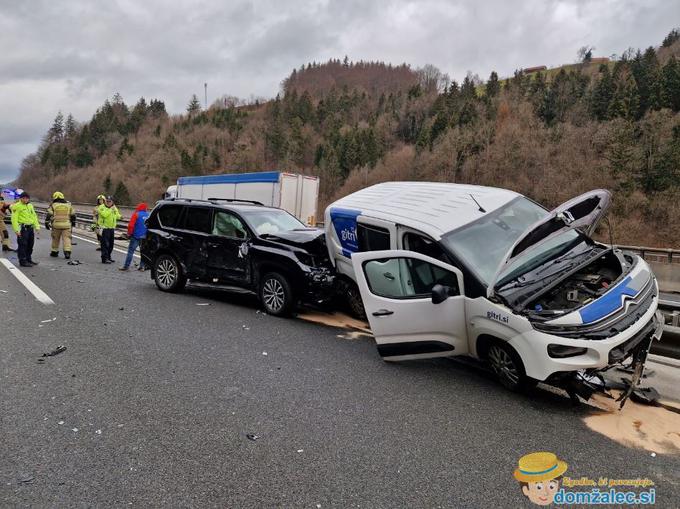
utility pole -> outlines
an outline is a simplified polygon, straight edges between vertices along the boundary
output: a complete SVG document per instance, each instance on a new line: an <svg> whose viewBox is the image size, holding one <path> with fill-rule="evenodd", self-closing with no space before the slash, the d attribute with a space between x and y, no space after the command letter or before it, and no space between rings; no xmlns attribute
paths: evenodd
<svg viewBox="0 0 680 509"><path fill-rule="evenodd" d="M205 99L205 107L206 111L208 109L207 102L207 81L205 84L204 82Z"/></svg>

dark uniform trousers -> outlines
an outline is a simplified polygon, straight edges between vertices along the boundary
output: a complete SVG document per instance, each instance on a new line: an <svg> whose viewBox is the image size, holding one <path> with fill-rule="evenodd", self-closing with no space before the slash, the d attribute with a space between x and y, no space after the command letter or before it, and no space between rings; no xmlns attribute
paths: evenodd
<svg viewBox="0 0 680 509"><path fill-rule="evenodd" d="M18 252L18 256L20 263L27 263L32 261L32 255L34 244L34 228L30 225L21 225L21 236L17 236Z"/></svg>

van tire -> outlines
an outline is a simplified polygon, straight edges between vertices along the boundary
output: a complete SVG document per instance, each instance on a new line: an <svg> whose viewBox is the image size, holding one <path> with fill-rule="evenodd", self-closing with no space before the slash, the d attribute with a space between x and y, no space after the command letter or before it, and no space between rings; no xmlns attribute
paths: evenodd
<svg viewBox="0 0 680 509"><path fill-rule="evenodd" d="M187 279L183 272L182 267L175 257L167 254L162 254L155 260L153 273L156 286L162 291L175 293L183 290L186 284Z"/></svg>
<svg viewBox="0 0 680 509"><path fill-rule="evenodd" d="M527 376L523 363L518 353L510 346L506 343L501 341L493 341L488 346L486 352L486 358L500 383L508 389L514 392L522 392L535 386L537 381Z"/></svg>
<svg viewBox="0 0 680 509"><path fill-rule="evenodd" d="M366 320L367 316L365 310L359 289L356 283L345 278L338 280L336 288L336 300L340 308L348 312L351 316L360 320Z"/></svg>
<svg viewBox="0 0 680 509"><path fill-rule="evenodd" d="M293 292L290 284L284 276L276 272L271 272L266 274L261 278L259 288L259 297L263 307L268 314L281 317L290 315L294 307L295 302Z"/></svg>

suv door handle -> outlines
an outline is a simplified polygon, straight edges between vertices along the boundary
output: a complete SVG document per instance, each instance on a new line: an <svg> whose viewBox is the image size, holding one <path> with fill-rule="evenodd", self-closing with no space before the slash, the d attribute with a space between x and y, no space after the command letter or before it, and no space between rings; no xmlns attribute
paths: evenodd
<svg viewBox="0 0 680 509"><path fill-rule="evenodd" d="M385 309L381 309L377 311L372 313L372 315L377 317L382 316L386 316L394 314L394 312L390 310Z"/></svg>

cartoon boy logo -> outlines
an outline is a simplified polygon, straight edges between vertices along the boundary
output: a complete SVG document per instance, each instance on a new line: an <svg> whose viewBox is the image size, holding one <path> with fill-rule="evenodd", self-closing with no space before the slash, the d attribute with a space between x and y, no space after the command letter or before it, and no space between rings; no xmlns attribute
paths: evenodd
<svg viewBox="0 0 680 509"><path fill-rule="evenodd" d="M562 476L567 470L567 464L563 461L559 460L555 454L548 452L535 452L521 457L518 463L518 467L514 472L514 476L520 483L522 492L532 503L542 506L546 506L552 503L559 488L560 480Z"/></svg>

